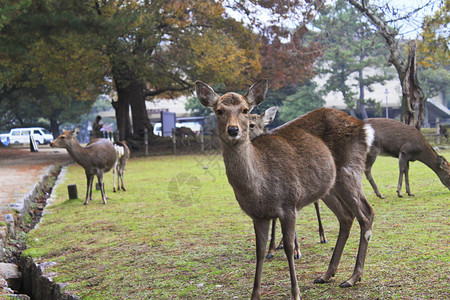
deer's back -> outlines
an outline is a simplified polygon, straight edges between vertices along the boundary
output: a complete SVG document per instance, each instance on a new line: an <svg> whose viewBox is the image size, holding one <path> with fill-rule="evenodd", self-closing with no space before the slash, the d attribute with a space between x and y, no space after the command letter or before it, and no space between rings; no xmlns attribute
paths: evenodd
<svg viewBox="0 0 450 300"><path fill-rule="evenodd" d="M363 121L372 126L375 131L375 146L380 148L381 154L398 157L401 150L413 155L420 153L428 143L420 132L414 127L395 120L382 118L370 118Z"/></svg>
<svg viewBox="0 0 450 300"><path fill-rule="evenodd" d="M93 169L101 169L106 172L110 170L113 166L115 162L116 158L116 154L113 143L107 139L94 139L88 143L85 148L87 155L85 155L86 161L87 166Z"/></svg>
<svg viewBox="0 0 450 300"><path fill-rule="evenodd" d="M322 108L308 113L295 119L288 123L273 130L272 132L283 136L289 139L294 138L301 129L321 139L328 147L333 155L337 168L344 167L351 165L363 165L371 138L368 137L368 133L364 127L365 124L360 120L350 116L343 112L334 109Z"/></svg>

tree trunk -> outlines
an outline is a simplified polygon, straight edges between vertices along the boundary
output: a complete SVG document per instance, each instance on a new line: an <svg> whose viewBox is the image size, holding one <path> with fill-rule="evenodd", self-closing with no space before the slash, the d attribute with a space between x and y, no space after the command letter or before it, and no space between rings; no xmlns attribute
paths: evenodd
<svg viewBox="0 0 450 300"><path fill-rule="evenodd" d="M365 98L364 89L363 72L362 70L359 70L358 74L359 78L359 91L360 91L359 95L359 99L358 104L362 119L367 119L368 117L367 112L365 106Z"/></svg>
<svg viewBox="0 0 450 300"><path fill-rule="evenodd" d="M396 38L397 32L389 27L387 22L380 16L379 12L375 12L371 10L366 5L355 0L348 0L351 4L364 14L373 25L377 27L378 31L385 40L390 52L389 62L393 64L397 71L400 81L402 89L402 120L407 124L411 124L420 129L423 119L424 95L417 80L416 41L411 41L409 45L409 51L408 62L405 61L402 55L402 49L399 45L399 41Z"/></svg>
<svg viewBox="0 0 450 300"><path fill-rule="evenodd" d="M51 132L53 136L54 140L55 139L60 135L59 129L59 126L58 119L51 116L49 119L50 119L50 126Z"/></svg>
<svg viewBox="0 0 450 300"><path fill-rule="evenodd" d="M142 80L137 76L132 68L128 65L126 61L117 58L112 60L112 72L117 93L118 100L112 104L116 111L116 117L120 140L126 140L130 142L131 138L138 140L143 140L146 128L150 131L152 127L148 118L145 102L146 95L145 92L146 88ZM132 124L131 126L129 114L131 106L132 120Z"/></svg>
<svg viewBox="0 0 450 300"><path fill-rule="evenodd" d="M145 99L146 97L144 92L145 88L141 82L142 81L134 80L128 85L129 94L130 98L128 99L131 107L132 115L133 133L135 139L141 140L145 139L144 138L146 128L150 133L152 127L149 120L145 103Z"/></svg>
<svg viewBox="0 0 450 300"><path fill-rule="evenodd" d="M408 62L406 66L404 81L402 83L402 93L406 95L406 111L402 112L404 117L404 122L407 124L413 125L420 130L423 121L424 105L424 94L422 90L418 81L417 74L417 45L415 40L409 41L409 49Z"/></svg>
<svg viewBox="0 0 450 300"><path fill-rule="evenodd" d="M112 105L115 110L117 126L119 133L119 140L123 141L124 140L128 140L132 137L130 120L129 113L129 104L124 96L119 96L123 94L122 89L117 89L118 100L112 103Z"/></svg>

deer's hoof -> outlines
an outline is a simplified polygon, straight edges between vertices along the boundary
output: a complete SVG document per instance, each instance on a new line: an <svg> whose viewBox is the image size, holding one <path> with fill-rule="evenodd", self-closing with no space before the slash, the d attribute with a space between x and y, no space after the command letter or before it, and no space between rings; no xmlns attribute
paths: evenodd
<svg viewBox="0 0 450 300"><path fill-rule="evenodd" d="M327 243L327 239L321 239L320 243L324 244Z"/></svg>
<svg viewBox="0 0 450 300"><path fill-rule="evenodd" d="M113 189L114 194L116 191L116 189Z"/></svg>
<svg viewBox="0 0 450 300"><path fill-rule="evenodd" d="M300 259L302 255L301 254L301 253L297 254L294 254L294 259Z"/></svg>
<svg viewBox="0 0 450 300"><path fill-rule="evenodd" d="M271 253L268 253L266 256L266 259L271 259L275 256Z"/></svg>
<svg viewBox="0 0 450 300"><path fill-rule="evenodd" d="M123 191L127 191L126 190L123 186L122 189Z"/></svg>
<svg viewBox="0 0 450 300"><path fill-rule="evenodd" d="M339 285L341 288L346 288L354 286L347 281L346 281L344 282Z"/></svg>
<svg viewBox="0 0 450 300"><path fill-rule="evenodd" d="M276 250L279 250L284 249L284 246L282 245L280 245L276 247Z"/></svg>
<svg viewBox="0 0 450 300"><path fill-rule="evenodd" d="M90 203L86 202L82 205L88 205Z"/></svg>
<svg viewBox="0 0 450 300"><path fill-rule="evenodd" d="M324 284L328 282L326 281L321 277L318 278L314 280L314 284Z"/></svg>

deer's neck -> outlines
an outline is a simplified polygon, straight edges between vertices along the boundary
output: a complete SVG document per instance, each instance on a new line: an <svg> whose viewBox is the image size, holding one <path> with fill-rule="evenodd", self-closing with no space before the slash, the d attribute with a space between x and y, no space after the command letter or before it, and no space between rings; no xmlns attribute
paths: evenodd
<svg viewBox="0 0 450 300"><path fill-rule="evenodd" d="M437 164L438 159L438 155L431 147L431 146L426 145L426 147L425 151L420 151L418 156L417 159L426 165L434 171L436 172L438 169L438 162Z"/></svg>
<svg viewBox="0 0 450 300"><path fill-rule="evenodd" d="M237 145L222 145L223 151L223 156L227 174L230 183L236 192L237 191L243 194L252 194L259 189L256 187L261 184L261 178L259 178L263 172L261 165L259 153L257 149L252 144L248 138L245 142Z"/></svg>
<svg viewBox="0 0 450 300"><path fill-rule="evenodd" d="M83 163L86 159L86 149L81 146L77 140L72 140L66 145L66 149L73 160L74 160L79 164L83 166L84 166L84 163Z"/></svg>

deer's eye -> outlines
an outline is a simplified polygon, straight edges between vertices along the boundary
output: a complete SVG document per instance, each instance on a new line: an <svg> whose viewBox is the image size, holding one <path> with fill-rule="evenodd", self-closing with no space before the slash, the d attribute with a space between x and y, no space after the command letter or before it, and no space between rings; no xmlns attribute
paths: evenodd
<svg viewBox="0 0 450 300"><path fill-rule="evenodd" d="M243 112L243 114L246 114L250 111L248 109L244 109Z"/></svg>
<svg viewBox="0 0 450 300"><path fill-rule="evenodd" d="M250 124L250 128L254 128L255 126L255 124Z"/></svg>
<svg viewBox="0 0 450 300"><path fill-rule="evenodd" d="M223 111L219 109L216 111L217 115L223 115Z"/></svg>

